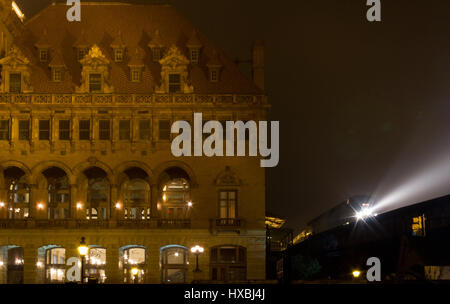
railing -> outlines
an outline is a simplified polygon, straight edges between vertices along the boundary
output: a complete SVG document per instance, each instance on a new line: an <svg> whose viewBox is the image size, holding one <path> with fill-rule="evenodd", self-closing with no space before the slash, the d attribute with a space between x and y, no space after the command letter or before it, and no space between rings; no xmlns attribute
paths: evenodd
<svg viewBox="0 0 450 304"><path fill-rule="evenodd" d="M115 228L138 229L186 229L191 227L191 221L188 219L156 219L140 220L120 220L116 221L102 220L69 219L47 220L19 219L0 219L0 229L50 229L54 228L71 229L102 229Z"/></svg>
<svg viewBox="0 0 450 304"><path fill-rule="evenodd" d="M162 104L236 104L259 105L267 104L267 98L263 95L247 95L225 94L119 94L121 93L113 94L39 94L35 93L25 94L18 94L0 93L0 104L38 104L47 105L51 104L58 105L66 105L70 104L77 105L109 105L118 106Z"/></svg>
<svg viewBox="0 0 450 304"><path fill-rule="evenodd" d="M211 219L210 222L210 228L211 232L226 231L231 231L240 233L242 231L240 230L244 228L244 220L236 218L220 218L216 219Z"/></svg>
<svg viewBox="0 0 450 304"><path fill-rule="evenodd" d="M240 227L241 225L241 221L240 219L232 218L218 218L220 219L216 219L216 226L234 227Z"/></svg>

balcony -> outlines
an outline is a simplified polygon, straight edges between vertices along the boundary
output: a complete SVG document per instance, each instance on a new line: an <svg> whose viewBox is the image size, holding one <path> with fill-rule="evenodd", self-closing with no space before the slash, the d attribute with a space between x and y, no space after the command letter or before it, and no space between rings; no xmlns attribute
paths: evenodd
<svg viewBox="0 0 450 304"><path fill-rule="evenodd" d="M235 232L239 234L241 233L241 231L244 227L244 220L236 218L219 218L215 219L211 219L210 222L210 229L211 233L216 234L220 232Z"/></svg>
<svg viewBox="0 0 450 304"><path fill-rule="evenodd" d="M172 104L202 104L209 104L213 105L218 104L263 105L267 104L267 100L266 96L262 95L210 94L122 94L118 93L112 94L37 94L33 93L27 94L14 94L4 93L0 95L0 104L14 104L59 105L90 105L105 106L109 105L114 106L134 106Z"/></svg>
<svg viewBox="0 0 450 304"><path fill-rule="evenodd" d="M120 220L116 221L112 220L92 220L68 219L46 220L20 219L0 219L0 229L52 229L56 228L65 229L112 229L116 228L121 229L189 229L191 226L191 221L188 219L162 219L154 218L156 219L140 220Z"/></svg>

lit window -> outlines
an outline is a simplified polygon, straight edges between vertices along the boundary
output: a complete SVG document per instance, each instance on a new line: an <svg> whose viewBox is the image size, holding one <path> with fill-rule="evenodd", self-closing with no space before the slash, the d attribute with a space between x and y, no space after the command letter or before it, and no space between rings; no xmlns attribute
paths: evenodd
<svg viewBox="0 0 450 304"><path fill-rule="evenodd" d="M232 219L236 218L237 212L237 191L233 190L228 190L224 191L220 191L219 194L219 218L222 219Z"/></svg>
<svg viewBox="0 0 450 304"><path fill-rule="evenodd" d="M50 136L50 121L48 120L39 120L39 140L49 140Z"/></svg>
<svg viewBox="0 0 450 304"><path fill-rule="evenodd" d="M425 215L420 215L422 216L413 217L412 222L412 235L415 236L425 236Z"/></svg>
<svg viewBox="0 0 450 304"><path fill-rule="evenodd" d="M91 93L101 92L102 90L102 83L101 74L90 74L89 77L89 88Z"/></svg>
<svg viewBox="0 0 450 304"><path fill-rule="evenodd" d="M186 283L187 277L187 270L188 266L187 261L187 248L180 246L169 246L161 249L161 260L162 282L165 283Z"/></svg>
<svg viewBox="0 0 450 304"><path fill-rule="evenodd" d="M90 249L88 255L86 258L86 267L87 277L96 279L98 283L104 283L106 279L106 274L105 270L106 264L106 249L96 246L94 247L89 245Z"/></svg>
<svg viewBox="0 0 450 304"><path fill-rule="evenodd" d="M181 91L181 78L180 74L169 74L169 92L172 93L177 93Z"/></svg>
<svg viewBox="0 0 450 304"><path fill-rule="evenodd" d="M144 283L144 277L146 262L146 249L141 247L132 247L126 246L126 248L120 250L121 260L123 271L123 283ZM137 272L134 274L132 269L137 269Z"/></svg>
<svg viewBox="0 0 450 304"><path fill-rule="evenodd" d="M63 283L65 279L65 248L54 247L56 248L51 248L46 250L45 257L45 279L47 283Z"/></svg>

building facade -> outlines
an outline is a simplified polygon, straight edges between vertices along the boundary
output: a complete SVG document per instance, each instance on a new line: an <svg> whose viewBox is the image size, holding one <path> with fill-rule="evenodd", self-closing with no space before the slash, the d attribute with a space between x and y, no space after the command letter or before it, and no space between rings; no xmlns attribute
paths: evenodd
<svg viewBox="0 0 450 304"><path fill-rule="evenodd" d="M82 22L67 22L67 5L54 3L30 19L21 19L11 8L11 1L3 0L1 6L0 161L0 283L60 283L66 281L67 259L79 256L77 250L82 236L90 248L85 265L86 275L106 283L187 283L193 280L231 282L265 279L265 174L258 157L174 157L171 152L171 124L181 119L193 123L193 113L203 113L203 120L234 121L265 120L269 106L264 91L264 46L255 42L253 49L253 81L246 78L228 58L169 5L136 5L116 3L82 3ZM198 258L200 272L195 272L196 260L190 248L197 245L205 248Z"/></svg>

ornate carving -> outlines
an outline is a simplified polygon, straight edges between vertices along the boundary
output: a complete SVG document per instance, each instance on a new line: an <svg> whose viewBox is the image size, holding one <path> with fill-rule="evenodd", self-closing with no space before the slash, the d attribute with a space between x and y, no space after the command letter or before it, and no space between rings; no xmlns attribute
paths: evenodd
<svg viewBox="0 0 450 304"><path fill-rule="evenodd" d="M10 73L20 73L22 78L22 83L21 88L23 93L29 93L33 92L30 78L31 74L31 70L30 61L23 54L17 46L12 46L6 57L0 59L0 64L2 67L1 77L2 76L0 92L9 92L9 77Z"/></svg>
<svg viewBox="0 0 450 304"><path fill-rule="evenodd" d="M237 175L234 171L233 172L229 166L226 166L225 170L220 173L217 177L215 181L215 184L219 186L239 186L243 183L242 182L237 176Z"/></svg>
<svg viewBox="0 0 450 304"><path fill-rule="evenodd" d="M194 89L190 83L188 77L188 66L190 62L180 51L177 47L173 45L170 48L164 58L159 61L162 67L161 72L161 85L156 89L156 93L169 93L169 74L179 74L181 79L181 89L183 93L193 93Z"/></svg>
<svg viewBox="0 0 450 304"><path fill-rule="evenodd" d="M102 93L114 93L114 88L110 83L110 79L109 66L110 62L104 55L98 46L94 45L89 51L89 52L80 62L83 66L81 74L81 85L75 89L77 93L89 93L89 74L100 74L102 77Z"/></svg>

